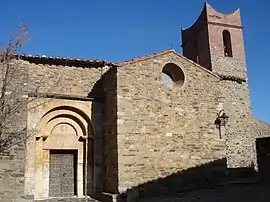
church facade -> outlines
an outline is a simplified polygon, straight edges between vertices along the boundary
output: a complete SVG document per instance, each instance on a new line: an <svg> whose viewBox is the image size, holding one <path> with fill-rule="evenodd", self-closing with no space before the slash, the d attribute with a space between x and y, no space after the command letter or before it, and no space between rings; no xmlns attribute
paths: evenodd
<svg viewBox="0 0 270 202"><path fill-rule="evenodd" d="M37 200L57 197L90 196L104 195L108 198L125 193L137 187L137 195L143 185L166 178L174 174L220 161L224 162L226 168L249 168L260 169L258 162L258 140L270 137L270 125L257 119L252 115L244 46L243 33L239 9L231 14L221 14L206 3L201 15L189 29L181 29L183 56L171 49L119 63L112 63L104 61L40 56L19 55L15 61L20 67L21 84L27 87L20 94L21 98L29 100L22 110L19 122L13 124L14 128L24 125L27 129L25 143L16 145L3 154L0 160L1 168L0 199L5 200L12 198L26 197ZM215 169L223 169L216 165Z"/></svg>

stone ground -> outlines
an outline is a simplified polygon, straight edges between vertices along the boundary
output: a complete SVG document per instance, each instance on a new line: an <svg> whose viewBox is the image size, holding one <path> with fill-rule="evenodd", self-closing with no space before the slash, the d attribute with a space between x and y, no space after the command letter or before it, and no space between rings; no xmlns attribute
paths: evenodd
<svg viewBox="0 0 270 202"><path fill-rule="evenodd" d="M165 202L270 202L270 185L256 184L243 184L241 185L233 185L215 188L215 189L198 190L182 194L177 194L173 196L167 197L166 196L155 198L150 198L140 199L139 202L148 202L152 201Z"/></svg>
<svg viewBox="0 0 270 202"><path fill-rule="evenodd" d="M184 193L182 193L171 195L147 198L143 198L138 200L134 199L121 201L122 202L178 202L270 202L270 184L254 183L248 183L246 184L233 184L217 187L213 189L207 189L195 190ZM88 198L56 198L52 199L40 200L23 199L13 200L13 202L106 202L109 200L102 200L100 201ZM2 201L5 202L11 202L9 201Z"/></svg>

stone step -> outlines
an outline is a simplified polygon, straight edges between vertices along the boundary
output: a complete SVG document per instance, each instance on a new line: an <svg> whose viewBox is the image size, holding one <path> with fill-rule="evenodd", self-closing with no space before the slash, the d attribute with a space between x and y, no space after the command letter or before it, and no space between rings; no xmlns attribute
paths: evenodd
<svg viewBox="0 0 270 202"><path fill-rule="evenodd" d="M88 198L70 198L66 197L64 198L53 198L42 200L36 200L32 202L100 202L94 199Z"/></svg>
<svg viewBox="0 0 270 202"><path fill-rule="evenodd" d="M254 177L255 178L248 178L233 180L229 180L227 181L225 180L219 183L218 185L221 186L233 184L244 184L257 183L259 182L258 178Z"/></svg>
<svg viewBox="0 0 270 202"><path fill-rule="evenodd" d="M79 198L75 197L66 197L62 198L53 198L37 200L29 199L24 199L24 198L12 200L12 202L102 202L94 199L92 199L88 197L82 198L84 197Z"/></svg>

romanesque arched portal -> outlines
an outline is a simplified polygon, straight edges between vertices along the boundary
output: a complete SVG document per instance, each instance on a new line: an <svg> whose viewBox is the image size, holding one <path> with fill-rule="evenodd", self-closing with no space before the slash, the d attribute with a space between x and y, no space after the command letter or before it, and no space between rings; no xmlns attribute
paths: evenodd
<svg viewBox="0 0 270 202"><path fill-rule="evenodd" d="M88 166L86 161L90 158L86 156L88 155L92 156L89 145L92 145L90 136L93 135L89 117L85 112L86 109L90 114L91 111L89 107L84 103L81 108L85 110L64 103L57 104L50 100L50 104L46 107L42 107L42 109L50 107L40 118L36 125L33 137L30 137L27 146L27 153L26 185L26 191L37 198L59 197L78 196L83 196L86 188L86 173L87 175L87 182L93 178L93 169L87 170ZM36 109L36 113L32 113L32 117L38 114Z"/></svg>

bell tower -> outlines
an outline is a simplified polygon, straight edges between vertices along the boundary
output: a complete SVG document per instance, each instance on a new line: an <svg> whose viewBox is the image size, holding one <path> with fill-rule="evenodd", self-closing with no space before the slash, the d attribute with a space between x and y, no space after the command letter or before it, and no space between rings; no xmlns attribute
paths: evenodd
<svg viewBox="0 0 270 202"><path fill-rule="evenodd" d="M206 2L203 10L199 17L191 27L187 29L182 29L182 39L183 55L216 74L219 75L220 80L216 84L217 88L219 88L219 103L230 118L226 128L226 134L224 137L226 140L226 151L227 167L244 167L250 165L250 161L247 159L252 159L251 154L252 146L248 139L251 133L247 126L248 121L252 114L250 99L250 94L248 84L243 35L243 28L241 23L240 10L238 9L230 14L225 14L218 12L209 5Z"/></svg>
<svg viewBox="0 0 270 202"><path fill-rule="evenodd" d="M240 10L238 9L230 14L224 14L219 12L214 9L206 2L204 8L196 22L188 29L181 29L182 37L182 41L183 55L211 71L219 75L226 76L231 76L239 78L243 80L247 80L245 56L243 34L243 28L241 22Z"/></svg>

